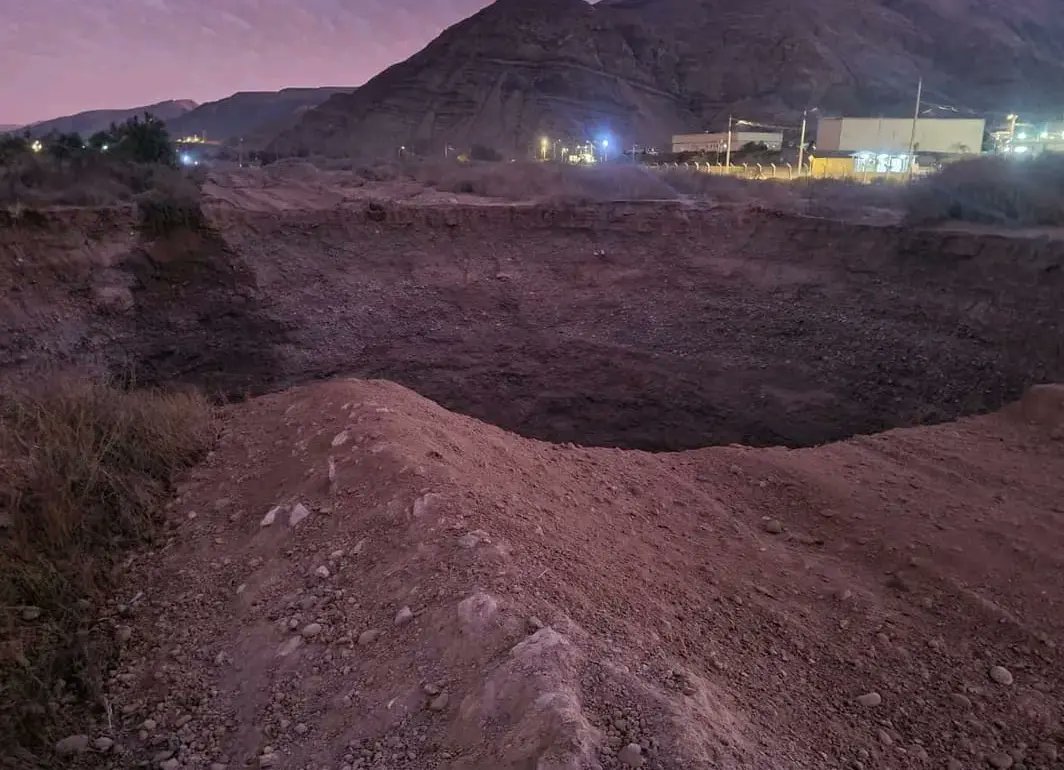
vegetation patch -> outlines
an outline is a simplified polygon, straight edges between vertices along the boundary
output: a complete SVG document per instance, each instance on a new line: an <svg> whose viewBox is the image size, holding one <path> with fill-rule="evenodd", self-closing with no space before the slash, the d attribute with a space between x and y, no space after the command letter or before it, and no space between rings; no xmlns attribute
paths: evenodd
<svg viewBox="0 0 1064 770"><path fill-rule="evenodd" d="M6 745L36 749L54 739L73 705L101 705L102 681L112 656L123 609L112 596L116 568L126 550L156 538L175 474L201 459L215 438L211 406L198 394L122 389L109 384L60 379L38 388L0 395L0 658L0 736Z"/></svg>
<svg viewBox="0 0 1064 770"><path fill-rule="evenodd" d="M907 201L908 218L913 225L947 221L959 221L1011 227L1064 225L1064 155L1047 154L1034 159L1017 159L1001 156L989 156L956 162L911 187Z"/></svg>

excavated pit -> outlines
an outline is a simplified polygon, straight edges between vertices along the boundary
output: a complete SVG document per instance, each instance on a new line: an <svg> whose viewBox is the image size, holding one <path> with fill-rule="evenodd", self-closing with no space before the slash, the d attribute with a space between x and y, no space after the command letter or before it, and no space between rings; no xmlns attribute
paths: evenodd
<svg viewBox="0 0 1064 770"><path fill-rule="evenodd" d="M111 220L49 221L4 230L6 270L13 276L4 313L11 332L0 347L0 362L10 376L29 371L42 362L100 363L115 371L135 369L142 382L191 381L232 397L338 374L391 379L456 410L522 434L556 442L662 450L732 443L804 446L897 426L935 422L998 408L1033 383L1064 379L1062 276L1064 241L1051 238L939 232L846 224L742 210L692 210L676 204L612 204L571 208L489 206L407 207L397 205L296 212L212 211L213 232L148 244L130 234L121 214ZM85 264L77 270L51 268L28 282L25 262L12 273L13 256L31 243ZM128 292L130 303L102 302L110 286Z"/></svg>

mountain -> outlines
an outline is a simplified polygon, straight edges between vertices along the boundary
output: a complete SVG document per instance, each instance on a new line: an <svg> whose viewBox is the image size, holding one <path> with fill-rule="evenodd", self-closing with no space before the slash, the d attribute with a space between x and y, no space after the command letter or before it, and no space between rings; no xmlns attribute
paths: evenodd
<svg viewBox="0 0 1064 770"><path fill-rule="evenodd" d="M197 103L189 100L170 100L150 105L125 109L108 109L88 111L36 123L27 127L34 136L43 136L50 133L78 133L86 137L98 131L106 129L113 123L120 123L132 117L149 112L161 119L168 122L196 108Z"/></svg>
<svg viewBox="0 0 1064 770"><path fill-rule="evenodd" d="M226 140L265 131L275 134L291 125L305 111L319 105L331 96L354 89L338 87L322 87L318 88L289 88L274 92L239 92L220 100L203 104L169 122L168 127L172 136L186 136L194 134L205 134L209 139Z"/></svg>
<svg viewBox="0 0 1064 770"><path fill-rule="evenodd" d="M527 156L542 135L576 140L613 136L619 146L666 143L672 133L724 126L729 115L796 125L804 108L818 108L821 114L904 115L911 111L918 78L923 77L927 105L950 112L1054 111L1064 90L1064 19L1055 0L821 0L605 0L593 6L580 0L502 0L447 30L421 52L383 72L353 93L333 96L271 142L271 149L283 154L392 155L403 145L424 153L442 152L445 145L485 144L511 155Z"/></svg>
<svg viewBox="0 0 1064 770"><path fill-rule="evenodd" d="M445 145L483 144L509 153L521 150L537 135L557 137L661 135L696 118L673 76L678 63L668 42L641 33L638 41L629 40L628 31L610 22L613 17L580 0L501 0L449 29L417 55L386 70L353 93L335 96L305 115L296 127L281 134L269 148L283 154L374 155L395 154L402 144L422 152L442 151Z"/></svg>
<svg viewBox="0 0 1064 770"><path fill-rule="evenodd" d="M18 130L21 126L14 124L0 124L0 134L12 133Z"/></svg>

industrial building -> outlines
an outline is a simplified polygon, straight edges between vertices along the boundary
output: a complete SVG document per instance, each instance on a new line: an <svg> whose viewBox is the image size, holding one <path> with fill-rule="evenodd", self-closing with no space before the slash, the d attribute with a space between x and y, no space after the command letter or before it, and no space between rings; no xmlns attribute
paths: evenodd
<svg viewBox="0 0 1064 770"><path fill-rule="evenodd" d="M917 154L926 153L952 155L981 153L985 128L985 119L918 119L914 138L912 119L840 117L820 119L817 130L816 147L819 152L864 152L908 154L911 141Z"/></svg>
<svg viewBox="0 0 1064 770"><path fill-rule="evenodd" d="M1010 127L1002 131L995 132L994 139L998 150L1007 153L1036 155L1048 152L1057 153L1064 153L1064 120L1039 124L1013 122Z"/></svg>
<svg viewBox="0 0 1064 770"><path fill-rule="evenodd" d="M672 153L709 153L726 152L728 148L728 132L702 133L674 135L672 141ZM732 131L731 136L731 152L737 152L749 144L763 144L769 150L778 151L782 148L783 136L781 132L745 131Z"/></svg>
<svg viewBox="0 0 1064 770"><path fill-rule="evenodd" d="M955 156L980 154L984 139L985 119L918 119L914 125L914 119L840 117L819 119L815 150L810 160L810 168L813 176L836 177L909 176L913 161L919 166L921 156L939 159Z"/></svg>

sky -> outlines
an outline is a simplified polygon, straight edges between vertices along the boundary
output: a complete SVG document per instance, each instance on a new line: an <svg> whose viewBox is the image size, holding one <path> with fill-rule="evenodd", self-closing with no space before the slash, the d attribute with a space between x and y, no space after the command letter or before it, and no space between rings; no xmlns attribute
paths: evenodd
<svg viewBox="0 0 1064 770"><path fill-rule="evenodd" d="M24 124L92 109L137 107L169 99L215 100L242 90L275 90L290 86L358 86L390 65L420 50L446 27L486 6L490 0L0 0L0 124Z"/></svg>

